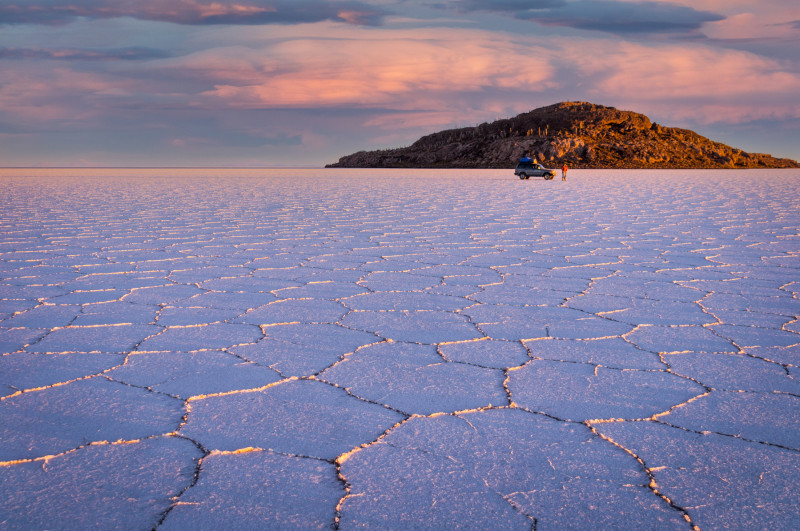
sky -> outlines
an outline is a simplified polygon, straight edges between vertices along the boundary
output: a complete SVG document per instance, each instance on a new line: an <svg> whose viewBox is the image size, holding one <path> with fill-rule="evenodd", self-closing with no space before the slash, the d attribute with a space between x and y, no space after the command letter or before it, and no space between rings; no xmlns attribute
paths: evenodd
<svg viewBox="0 0 800 531"><path fill-rule="evenodd" d="M686 128L741 149L800 160L800 1L791 0L136 0L0 0L0 166L129 166L318 167L356 151L407 146L423 135L448 128L473 126L563 101L585 101L642 113L662 125Z"/></svg>

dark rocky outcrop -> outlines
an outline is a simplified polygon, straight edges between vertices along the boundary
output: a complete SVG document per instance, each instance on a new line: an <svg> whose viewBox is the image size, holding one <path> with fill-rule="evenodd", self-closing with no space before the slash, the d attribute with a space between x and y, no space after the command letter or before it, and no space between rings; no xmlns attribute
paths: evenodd
<svg viewBox="0 0 800 531"><path fill-rule="evenodd" d="M776 158L766 154L750 153L711 140L689 130L667 127L654 123L645 115L585 102L564 102L531 111L514 117L472 127L447 130L424 136L408 147L374 151L362 151L345 157L326 167L419 168L510 168L524 155L530 155L547 166L558 167L564 163L577 168L795 168L800 166L795 160Z"/></svg>

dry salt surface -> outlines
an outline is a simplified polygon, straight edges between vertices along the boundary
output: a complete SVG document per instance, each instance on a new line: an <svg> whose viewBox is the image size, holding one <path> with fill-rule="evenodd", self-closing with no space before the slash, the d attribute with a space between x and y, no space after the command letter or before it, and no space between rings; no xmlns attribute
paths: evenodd
<svg viewBox="0 0 800 531"><path fill-rule="evenodd" d="M568 181L517 180L509 171L219 170L2 170L0 179L0 529L78 529L459 528L796 529L800 524L800 175L798 171L571 171Z"/></svg>

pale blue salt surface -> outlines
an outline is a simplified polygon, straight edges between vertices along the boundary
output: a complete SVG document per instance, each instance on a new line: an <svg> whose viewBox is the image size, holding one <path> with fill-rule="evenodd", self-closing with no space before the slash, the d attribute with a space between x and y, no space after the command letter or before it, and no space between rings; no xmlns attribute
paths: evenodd
<svg viewBox="0 0 800 531"><path fill-rule="evenodd" d="M5 170L0 175L0 351L0 528L353 528L475 527L512 529L584 527L660 528L796 527L800 513L795 487L800 470L800 179L798 171L573 171L568 182L519 181L509 171L339 170Z"/></svg>

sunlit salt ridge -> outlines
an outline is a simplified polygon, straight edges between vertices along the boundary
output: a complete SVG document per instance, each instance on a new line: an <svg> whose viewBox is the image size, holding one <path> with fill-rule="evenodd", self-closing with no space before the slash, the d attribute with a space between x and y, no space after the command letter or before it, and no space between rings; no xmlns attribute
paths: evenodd
<svg viewBox="0 0 800 531"><path fill-rule="evenodd" d="M510 171L335 170L3 170L0 259L0 529L118 527L131 529L244 528L509 528L792 528L800 519L794 486L800 473L800 180L798 171L572 171L568 181L519 181Z"/></svg>

